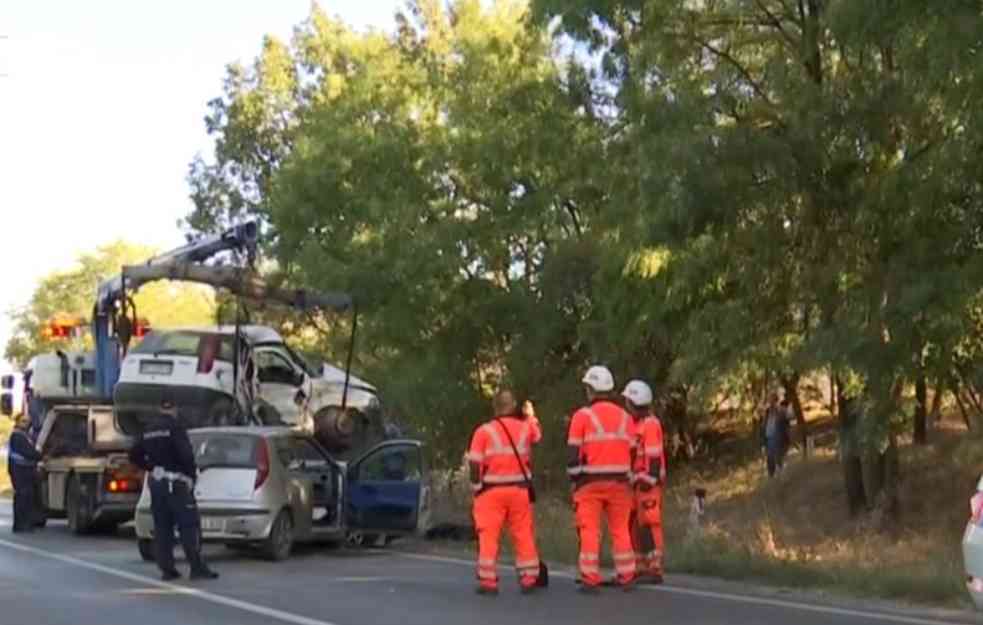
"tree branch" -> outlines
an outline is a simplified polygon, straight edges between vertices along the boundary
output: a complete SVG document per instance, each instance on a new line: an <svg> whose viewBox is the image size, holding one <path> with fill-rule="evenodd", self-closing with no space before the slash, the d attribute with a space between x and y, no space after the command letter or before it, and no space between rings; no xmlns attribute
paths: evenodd
<svg viewBox="0 0 983 625"><path fill-rule="evenodd" d="M798 48L798 43L786 30L777 16L770 11L765 3L761 0L755 0L755 3L758 7L767 17L769 22L778 30L789 45L794 49Z"/></svg>
<svg viewBox="0 0 983 625"><path fill-rule="evenodd" d="M768 104L773 106L772 102L763 89L757 82L746 68L730 54L713 46L708 42L702 40L693 36L693 40L708 51L732 65L744 78L750 85L757 95L767 102Z"/></svg>

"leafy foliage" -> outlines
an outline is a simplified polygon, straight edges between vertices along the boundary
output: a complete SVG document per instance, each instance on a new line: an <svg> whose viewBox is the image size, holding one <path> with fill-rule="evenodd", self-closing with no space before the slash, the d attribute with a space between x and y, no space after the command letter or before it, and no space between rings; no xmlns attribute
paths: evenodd
<svg viewBox="0 0 983 625"><path fill-rule="evenodd" d="M70 269L55 272L42 278L26 308L11 312L15 332L6 346L5 358L23 367L30 358L38 354L66 348L65 339L46 339L40 330L56 315L65 314L91 320L92 308L99 283L117 273L123 265L142 262L154 254L152 249L117 240L90 253L81 254L75 266ZM210 290L193 285L165 282L159 282L144 286L134 297L138 316L147 319L153 327L208 324L215 321L214 298ZM87 333L82 336L71 340L68 347L75 349L91 349L91 336Z"/></svg>
<svg viewBox="0 0 983 625"><path fill-rule="evenodd" d="M223 96L212 102L207 126L216 139L216 161L192 165L193 230L210 230L249 213L264 220L283 280L355 293L362 310L360 366L381 383L388 398L435 440L450 462L484 409L480 401L503 381L539 400L554 431L562 431L563 415L579 401L578 372L592 360L612 365L621 380L638 376L657 383L674 430L691 430L691 409L714 405L722 388L760 386L758 380L779 379L793 387L803 372L832 369L841 380L859 380L873 449L893 435L903 386L920 375L948 381L977 348L981 230L979 159L983 128L977 121L981 11L976 3L743 0L538 0L531 3L417 0L398 16L396 33L357 33L315 8L289 44L268 38L251 68L230 66ZM343 321L321 318L323 349L338 350Z"/></svg>

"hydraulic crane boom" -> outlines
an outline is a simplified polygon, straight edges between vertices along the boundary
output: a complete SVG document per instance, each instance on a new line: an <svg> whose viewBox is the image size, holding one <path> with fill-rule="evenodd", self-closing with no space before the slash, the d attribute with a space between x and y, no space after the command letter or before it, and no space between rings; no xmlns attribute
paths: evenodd
<svg viewBox="0 0 983 625"><path fill-rule="evenodd" d="M126 292L135 290L140 285L130 284L124 272L104 282L99 286L93 313L92 327L96 354L96 384L99 394L107 398L111 397L113 388L119 377L121 350L125 351L130 339L133 324L126 313L130 300ZM251 265L256 257L258 230L256 222L248 222L233 227L220 234L192 242L152 258L140 267L151 267L163 264L184 263L202 263L225 251L245 252L248 261Z"/></svg>

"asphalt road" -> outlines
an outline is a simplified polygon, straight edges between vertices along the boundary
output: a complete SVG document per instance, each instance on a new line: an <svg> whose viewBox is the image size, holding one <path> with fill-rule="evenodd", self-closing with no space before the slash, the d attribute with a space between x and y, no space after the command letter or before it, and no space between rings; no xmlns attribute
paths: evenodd
<svg viewBox="0 0 983 625"><path fill-rule="evenodd" d="M155 566L141 562L131 533L125 529L113 537L73 537L62 523L54 522L41 532L28 536L9 534L10 506L5 502L0 503L0 625L247 625L291 623L299 625L406 625L495 624L572 625L580 623L686 625L725 625L778 624L811 625L937 625L948 622L980 623L975 617L951 613L874 611L855 605L828 605L789 597L741 594L701 580L678 580L658 589L647 587L628 594L612 589L591 597L579 595L571 578L557 571L548 590L532 597L518 595L512 571L503 570L503 593L495 598L475 596L472 567L465 561L410 553L403 550L371 551L306 547L285 563L269 563L217 547L208 548L209 560L222 575L219 580L194 584L159 582Z"/></svg>

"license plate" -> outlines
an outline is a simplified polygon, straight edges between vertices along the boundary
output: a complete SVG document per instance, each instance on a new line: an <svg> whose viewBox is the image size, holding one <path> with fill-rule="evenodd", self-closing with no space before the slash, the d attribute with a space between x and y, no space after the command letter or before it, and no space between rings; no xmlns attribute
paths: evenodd
<svg viewBox="0 0 983 625"><path fill-rule="evenodd" d="M224 520L212 518L202 518L201 520L202 532L223 532L225 524Z"/></svg>
<svg viewBox="0 0 983 625"><path fill-rule="evenodd" d="M154 375L171 375L173 370L173 363L164 361L141 361L139 369L141 374Z"/></svg>

